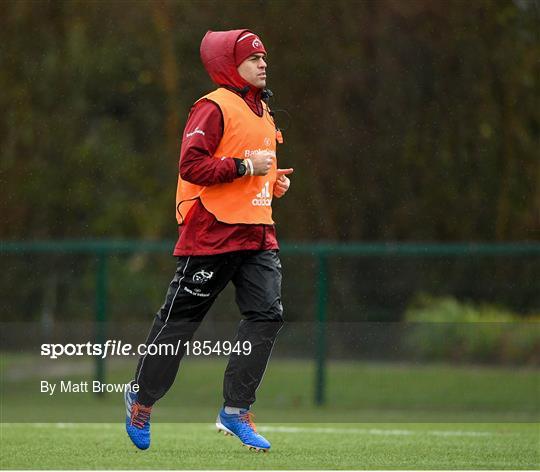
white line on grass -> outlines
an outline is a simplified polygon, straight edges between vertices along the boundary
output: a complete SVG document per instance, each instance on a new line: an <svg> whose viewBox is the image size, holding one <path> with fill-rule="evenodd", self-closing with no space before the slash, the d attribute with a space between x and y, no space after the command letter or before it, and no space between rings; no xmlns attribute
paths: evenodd
<svg viewBox="0 0 540 472"><path fill-rule="evenodd" d="M496 434L492 432L467 431L453 430L420 430L398 429L357 428L316 427L269 426L258 426L259 432L276 432L297 434L302 433L329 434L338 434L349 433L369 435L390 436L400 436L423 435L439 436L446 437L450 436L463 437L481 437L492 436ZM116 428L122 426L121 424L103 423L26 423L27 425L35 427L52 427L60 429L77 428L98 428L107 429ZM209 424L209 428L215 428L215 426ZM10 424L5 422L4 427ZM17 423L20 425L25 423Z"/></svg>
<svg viewBox="0 0 540 472"><path fill-rule="evenodd" d="M49 428L51 427L59 429L71 429L82 428L87 429L91 428L102 429L106 429L119 428L125 426L121 423L116 424L112 423L4 423L3 426L11 426L13 425L22 426L26 425L37 428Z"/></svg>
<svg viewBox="0 0 540 472"><path fill-rule="evenodd" d="M330 434L335 433L340 434L347 433L351 433L371 435L403 436L414 435L420 435L424 434L436 436L491 436L494 434L489 432L465 431L445 431L431 430L421 431L398 429L392 429L356 428L344 428L322 427L311 428L307 427L293 427L271 426L261 426L257 428L262 432L304 433L315 433Z"/></svg>

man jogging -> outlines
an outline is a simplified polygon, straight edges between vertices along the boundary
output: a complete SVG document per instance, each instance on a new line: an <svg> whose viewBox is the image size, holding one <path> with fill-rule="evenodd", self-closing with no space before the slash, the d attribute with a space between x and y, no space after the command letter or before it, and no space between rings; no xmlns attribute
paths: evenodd
<svg viewBox="0 0 540 472"><path fill-rule="evenodd" d="M280 198L287 192L291 181L286 177L294 170L277 168L276 141L281 138L265 100L269 94L266 90L266 51L260 38L249 30L233 30L221 32L207 32L200 46L201 59L211 78L218 88L196 102L190 112L182 140L176 201L176 214L179 226L179 238L173 253L178 259L176 272L167 292L164 304L157 313L146 343L155 345L184 343L190 340L219 293L232 281L236 290L236 300L242 315L235 341L251 343L250 355L231 354L225 373L223 387L224 404L217 417L216 424L219 430L237 437L250 449L268 451L271 444L255 430L250 411L269 359L276 336L283 323L281 297L281 268L271 206L273 196ZM168 355L144 356L140 358L132 385L137 384L139 388L126 393L126 429L130 438L139 449L150 447L150 418L152 406L167 392L173 383L184 351L175 356Z"/></svg>

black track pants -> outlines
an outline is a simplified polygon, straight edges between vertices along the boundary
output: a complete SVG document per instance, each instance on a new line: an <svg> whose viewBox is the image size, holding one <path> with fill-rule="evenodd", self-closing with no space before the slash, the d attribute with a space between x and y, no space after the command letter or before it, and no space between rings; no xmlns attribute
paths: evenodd
<svg viewBox="0 0 540 472"><path fill-rule="evenodd" d="M235 286L237 303L244 318L240 323L235 341L250 341L252 349L250 355L231 354L225 373L223 391L225 406L248 408L256 401L255 393L262 379L274 342L283 323L281 297L281 264L276 251L244 251L208 256L179 257L176 272L167 292L165 302L157 314L145 344L170 344L177 346L179 341L183 343L190 340L218 295L231 280ZM139 385L138 401L145 405L151 405L165 395L173 383L177 373L180 361L185 352L182 348L178 355L148 355L140 357L134 381Z"/></svg>

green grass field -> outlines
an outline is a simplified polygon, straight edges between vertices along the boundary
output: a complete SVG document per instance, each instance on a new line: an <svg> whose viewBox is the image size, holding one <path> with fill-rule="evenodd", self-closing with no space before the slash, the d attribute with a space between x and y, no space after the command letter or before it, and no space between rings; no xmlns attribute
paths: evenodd
<svg viewBox="0 0 540 472"><path fill-rule="evenodd" d="M2 426L2 469L247 469L537 469L539 465L538 425L529 424L370 424L291 424L260 427L261 432L272 442L273 448L268 454L250 452L234 438L217 434L211 424L177 424L157 423L153 425L153 446L147 451L137 451L129 442L121 424L6 424Z"/></svg>
<svg viewBox="0 0 540 472"><path fill-rule="evenodd" d="M226 359L187 359L173 388L154 410L152 448L143 452L135 450L123 429L123 403L120 395L106 395L102 399L90 394L63 394L50 397L39 393L39 378L90 379L92 372L89 363L71 361L49 370L50 363L36 366L33 359L22 356L2 356L1 425L1 469L360 469L540 469L539 370L465 366L332 362L328 366L327 404L323 407L313 406L313 363L306 361L273 360L258 394L258 400L254 409L259 430L273 443L269 454L259 454L248 451L236 439L217 434L213 422L220 404L222 374ZM127 381L133 367L124 363L113 363L107 378L112 382Z"/></svg>

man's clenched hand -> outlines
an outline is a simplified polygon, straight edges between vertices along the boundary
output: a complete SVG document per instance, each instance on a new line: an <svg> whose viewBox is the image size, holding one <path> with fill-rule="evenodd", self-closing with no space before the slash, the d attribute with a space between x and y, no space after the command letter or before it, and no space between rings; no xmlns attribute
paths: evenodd
<svg viewBox="0 0 540 472"><path fill-rule="evenodd" d="M263 176L267 175L271 168L274 158L273 154L267 153L263 153L252 156L250 159L252 163L253 170L252 175L259 176Z"/></svg>

